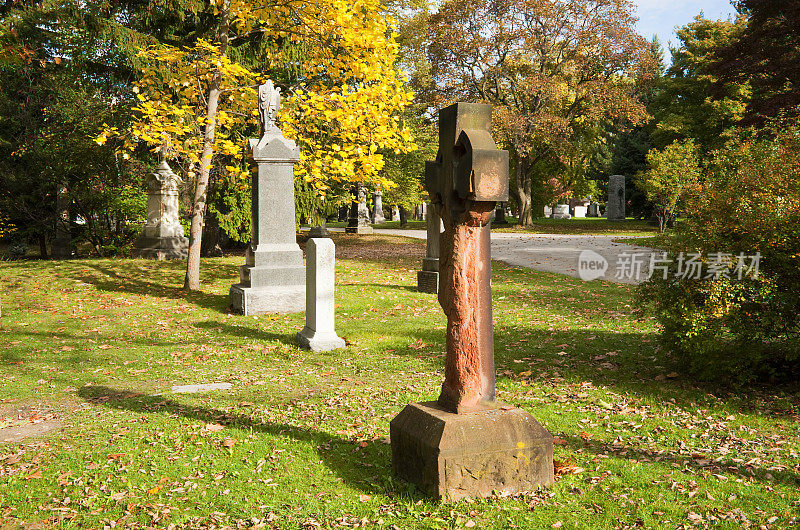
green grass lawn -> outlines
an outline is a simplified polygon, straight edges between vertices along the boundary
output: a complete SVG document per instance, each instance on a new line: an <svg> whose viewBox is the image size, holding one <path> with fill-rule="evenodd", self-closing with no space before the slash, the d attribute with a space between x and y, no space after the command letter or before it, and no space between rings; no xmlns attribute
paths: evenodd
<svg viewBox="0 0 800 530"><path fill-rule="evenodd" d="M42 436L0 445L0 528L28 525L100 528L175 527L378 528L626 528L739 527L796 528L800 519L800 399L784 389L750 389L728 392L696 383L673 372L658 351L655 322L638 314L631 286L579 280L495 264L493 282L498 399L527 409L556 436L557 483L547 490L470 502L437 504L391 474L388 422L409 402L436 398L442 378L445 319L434 296L414 289L424 245L408 239L337 235L337 329L350 346L327 354L297 349L292 338L303 327L303 314L247 317L228 314L228 288L236 279L241 257L207 259L202 262L203 292L187 294L181 290L184 263L126 260L0 262L0 407L32 406L40 415L0 417L0 435L23 424L56 426ZM171 385L229 381L233 389L196 394L172 394Z"/></svg>

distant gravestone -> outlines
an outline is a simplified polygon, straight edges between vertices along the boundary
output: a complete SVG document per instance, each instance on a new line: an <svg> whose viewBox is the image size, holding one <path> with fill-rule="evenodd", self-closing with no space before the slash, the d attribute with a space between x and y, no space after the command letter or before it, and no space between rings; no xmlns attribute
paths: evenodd
<svg viewBox="0 0 800 530"><path fill-rule="evenodd" d="M543 209L544 217L547 218L551 218L552 216L552 208L549 206L545 205Z"/></svg>
<svg viewBox="0 0 800 530"><path fill-rule="evenodd" d="M350 216L348 221L348 225L345 229L346 233L357 234L369 234L373 233L373 229L370 225L370 217L366 202L366 189L360 184L353 188L353 192L354 196L351 205Z"/></svg>
<svg viewBox="0 0 800 530"><path fill-rule="evenodd" d="M625 189L625 176L621 175L613 175L609 177L608 194L608 199L606 205L606 216L608 220L624 220L626 213L625 204L626 206Z"/></svg>
<svg viewBox="0 0 800 530"><path fill-rule="evenodd" d="M495 210L494 215L492 222L493 226L503 226L508 224L506 217L506 213L505 208L503 203L498 202Z"/></svg>
<svg viewBox="0 0 800 530"><path fill-rule="evenodd" d="M329 238L331 237L330 233L327 229L325 220L321 225L311 228L308 234L310 238Z"/></svg>
<svg viewBox="0 0 800 530"><path fill-rule="evenodd" d="M569 210L569 204L558 204L553 207L552 214L552 219L570 219L571 217Z"/></svg>
<svg viewBox="0 0 800 530"><path fill-rule="evenodd" d="M590 217L600 217L600 207L599 203L595 202L591 202L588 208L587 216Z"/></svg>
<svg viewBox="0 0 800 530"><path fill-rule="evenodd" d="M400 212L398 207L393 205L392 209L391 218L392 221L400 221Z"/></svg>
<svg viewBox="0 0 800 530"><path fill-rule="evenodd" d="M372 219L372 224L379 224L385 222L385 219L383 211L382 198L382 193L380 190L376 190L373 195L374 209Z"/></svg>
<svg viewBox="0 0 800 530"><path fill-rule="evenodd" d="M422 270L417 272L418 288L420 292L432 293L436 294L439 290L439 269L440 235L443 229L439 206L431 204L428 209L426 244L426 257L423 259Z"/></svg>
<svg viewBox="0 0 800 530"><path fill-rule="evenodd" d="M72 255L71 229L70 231L71 219L69 210L70 198L66 185L59 184L57 189L56 198L56 226L55 237L52 244L52 257L55 259L69 259Z"/></svg>
<svg viewBox="0 0 800 530"><path fill-rule="evenodd" d="M297 341L301 346L317 352L322 352L345 347L345 341L335 333L334 318L335 306L334 301L335 279L335 245L330 239L322 238L310 238L306 246L306 323L304 329L297 334Z"/></svg>
<svg viewBox="0 0 800 530"><path fill-rule="evenodd" d="M252 315L271 312L278 313L302 312L305 306L305 274L302 251L296 241L293 165L299 160L299 150L295 142L284 137L275 120L280 103L280 93L270 80L259 87L259 106L263 127L262 138L250 140L253 157L258 166L258 173L252 180L252 230L251 243L247 250L246 263L240 269L240 283L233 285L229 291L233 311L246 315Z"/></svg>
<svg viewBox="0 0 800 530"><path fill-rule="evenodd" d="M182 179L171 170L166 160L161 160L155 172L149 175L146 180L146 184L148 192L147 219L141 235L134 241L132 253L133 257L162 260L169 259L186 259L188 252L188 239L184 236L184 231L179 219L179 196Z"/></svg>
<svg viewBox="0 0 800 530"><path fill-rule="evenodd" d="M585 206L579 205L575 205L574 208L574 217L577 218L585 218L587 215L587 207Z"/></svg>

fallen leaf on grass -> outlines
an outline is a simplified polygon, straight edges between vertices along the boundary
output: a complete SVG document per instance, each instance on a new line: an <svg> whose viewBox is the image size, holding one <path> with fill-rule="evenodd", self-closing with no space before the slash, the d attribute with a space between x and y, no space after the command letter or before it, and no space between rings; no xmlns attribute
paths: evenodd
<svg viewBox="0 0 800 530"><path fill-rule="evenodd" d="M212 432L218 432L224 429L224 426L220 424L212 424L210 423L205 425L204 429L207 431Z"/></svg>
<svg viewBox="0 0 800 530"><path fill-rule="evenodd" d="M148 494L155 494L159 492L162 488L161 486L156 486L148 490Z"/></svg>
<svg viewBox="0 0 800 530"><path fill-rule="evenodd" d="M557 445L562 446L567 445L567 441L564 439L556 437L554 437L553 440L554 445Z"/></svg>
<svg viewBox="0 0 800 530"><path fill-rule="evenodd" d="M87 470L95 470L100 468L100 465L96 463L92 463L85 466L86 471Z"/></svg>
<svg viewBox="0 0 800 530"><path fill-rule="evenodd" d="M362 495L359 495L359 501L363 503L365 503L371 500L371 495L364 494L360 494Z"/></svg>
<svg viewBox="0 0 800 530"><path fill-rule="evenodd" d="M554 474L557 476L561 476L573 474L579 474L585 471L584 469L573 465L571 463L564 461L554 460Z"/></svg>
<svg viewBox="0 0 800 530"><path fill-rule="evenodd" d="M117 462L120 462L123 456L124 458L125 454L126 453L115 453L111 454L107 454L108 458L113 460Z"/></svg>
<svg viewBox="0 0 800 530"><path fill-rule="evenodd" d="M41 469L36 468L38 469L37 470L27 476L27 479L38 479L42 478Z"/></svg>
<svg viewBox="0 0 800 530"><path fill-rule="evenodd" d="M228 437L222 442L223 447L230 448L234 447L237 443L235 439Z"/></svg>

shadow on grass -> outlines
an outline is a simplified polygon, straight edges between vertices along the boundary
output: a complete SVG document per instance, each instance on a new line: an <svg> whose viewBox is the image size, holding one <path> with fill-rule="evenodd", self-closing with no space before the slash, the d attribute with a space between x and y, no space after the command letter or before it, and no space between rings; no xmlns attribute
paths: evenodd
<svg viewBox="0 0 800 530"><path fill-rule="evenodd" d="M227 336L232 336L247 339L261 341L275 341L294 346L298 346L295 337L300 328L290 333L278 333L252 328L246 326L226 324L211 319L206 321L192 323L194 327L217 331Z"/></svg>
<svg viewBox="0 0 800 530"><path fill-rule="evenodd" d="M231 413L216 409L182 404L163 396L148 396L132 391L116 389L104 386L89 386L80 388L77 395L88 402L116 409L132 411L138 413L161 414L173 417L181 417L209 423L219 423L229 428L242 430L246 433L254 432L276 437L284 436L314 447L324 465L332 471L347 484L367 493L403 497L409 502L427 499L411 485L394 478L388 464L391 460L390 445L374 441L361 442L320 431L281 423L268 423L244 414Z"/></svg>
<svg viewBox="0 0 800 530"><path fill-rule="evenodd" d="M593 440L586 440L577 436L562 435L570 448L577 452L586 451L599 455L606 455L613 456L622 460L634 460L642 464L650 464L661 463L700 471L704 470L714 474L726 473L740 476L746 479L754 479L768 484L781 483L794 486L800 485L800 474L790 469L783 469L769 470L742 462L738 464L730 459L712 460L715 455L701 455L681 454L669 451L657 451L614 442L609 443Z"/></svg>
<svg viewBox="0 0 800 530"><path fill-rule="evenodd" d="M181 300L205 308L228 313L229 297L200 291L185 291L181 287L166 285L166 279L162 281L150 279L145 271L141 271L142 263L138 261L114 262L112 266L104 266L98 263L86 262L80 263L81 270L76 271L75 275L77 279L94 286L101 291L117 292ZM235 284L238 273L235 266L224 264L214 266L205 264L202 273L202 282L211 282L230 277ZM159 264L159 268L165 268L179 274L179 270L184 268L183 262L170 262L166 264Z"/></svg>

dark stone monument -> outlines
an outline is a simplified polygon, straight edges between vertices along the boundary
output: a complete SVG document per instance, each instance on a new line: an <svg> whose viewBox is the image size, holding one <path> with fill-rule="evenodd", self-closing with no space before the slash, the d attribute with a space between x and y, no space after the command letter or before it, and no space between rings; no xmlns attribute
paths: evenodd
<svg viewBox="0 0 800 530"><path fill-rule="evenodd" d="M57 212L55 237L52 244L52 258L57 259L67 259L72 257L71 226L71 218L69 210L70 199L67 187L63 184L59 184L57 188L56 201L56 208Z"/></svg>
<svg viewBox="0 0 800 530"><path fill-rule="evenodd" d="M373 233L373 229L370 224L370 217L366 202L366 189L360 184L353 187L353 199L351 203L350 214L348 225L345 230L346 233L357 234L369 234Z"/></svg>
<svg viewBox="0 0 800 530"><path fill-rule="evenodd" d="M258 174L252 178L252 240L247 250L246 263L240 269L240 283L233 285L230 290L231 305L234 311L247 315L266 313L286 313L299 312L305 310L305 294L306 272L303 263L303 254L296 240L293 166L299 159L299 150L294 141L285 138L275 122L280 102L280 93L270 80L259 87L259 105L264 132L259 140L251 139L250 143L254 159L258 165Z"/></svg>
<svg viewBox="0 0 800 530"><path fill-rule="evenodd" d="M422 270L417 272L418 284L418 290L422 292L431 293L435 294L439 292L439 255L441 227L442 224L439 205L432 204L427 207L427 218L426 223L427 227L426 252L426 256L423 260Z"/></svg>
<svg viewBox="0 0 800 530"><path fill-rule="evenodd" d="M398 475L444 501L489 496L495 491L510 492L524 491L553 483L553 438L527 411L495 402L495 386L491 292L490 219L496 203L508 199L508 153L497 149L491 135L491 105L458 103L439 111L439 151L436 162L428 162L426 168L426 188L433 203L440 206L444 229L440 242L440 276L439 301L447 317L445 379L438 401L410 404L392 420L390 427L393 468Z"/></svg>
<svg viewBox="0 0 800 530"><path fill-rule="evenodd" d="M613 220L618 221L625 220L626 212L625 183L625 176L621 175L613 175L609 177L608 198L606 205L606 216L608 220Z"/></svg>
<svg viewBox="0 0 800 530"><path fill-rule="evenodd" d="M492 225L497 226L505 226L509 224L506 218L505 208L505 204L499 201L495 210L494 217L492 221Z"/></svg>
<svg viewBox="0 0 800 530"><path fill-rule="evenodd" d="M146 180L146 185L148 190L147 219L141 235L133 243L132 257L162 260L169 259L187 259L189 239L184 236L184 231L179 219L179 196L182 179L172 171L167 162L162 159L155 172L149 175Z"/></svg>

